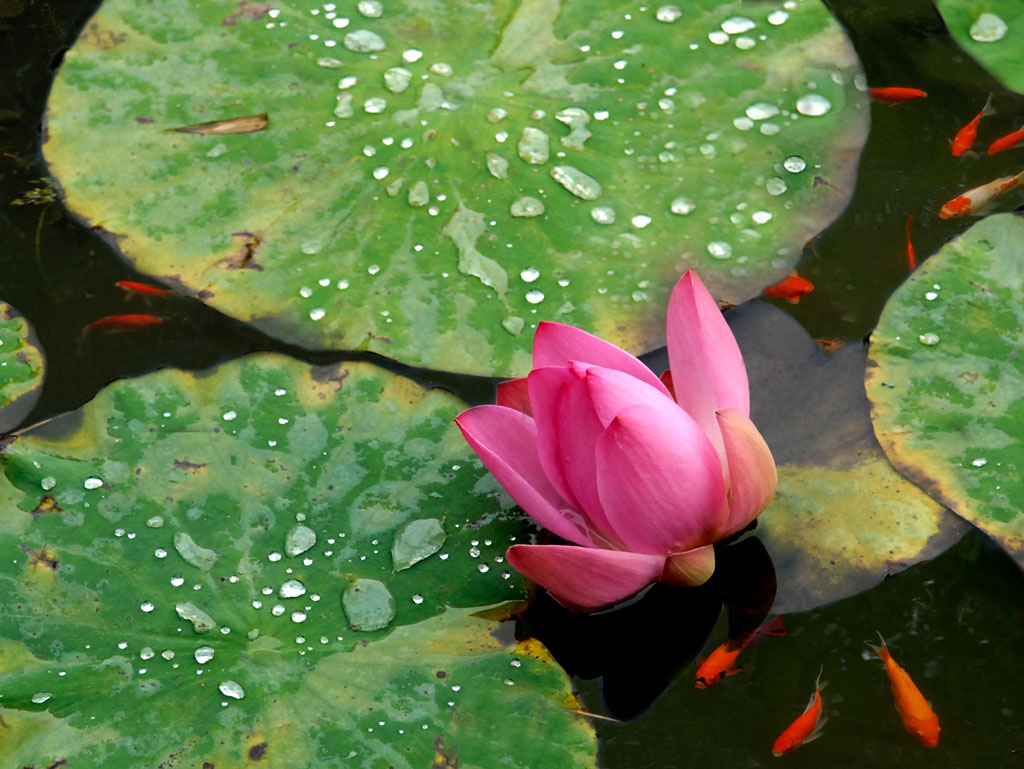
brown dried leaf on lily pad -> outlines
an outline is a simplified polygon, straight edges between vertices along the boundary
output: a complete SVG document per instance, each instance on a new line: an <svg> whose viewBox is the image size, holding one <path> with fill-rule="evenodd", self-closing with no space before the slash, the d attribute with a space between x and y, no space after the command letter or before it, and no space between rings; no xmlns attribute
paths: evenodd
<svg viewBox="0 0 1024 769"><path fill-rule="evenodd" d="M268 113L208 122L172 129L176 132L209 135L223 135L252 133L260 131L266 128L269 122Z"/></svg>

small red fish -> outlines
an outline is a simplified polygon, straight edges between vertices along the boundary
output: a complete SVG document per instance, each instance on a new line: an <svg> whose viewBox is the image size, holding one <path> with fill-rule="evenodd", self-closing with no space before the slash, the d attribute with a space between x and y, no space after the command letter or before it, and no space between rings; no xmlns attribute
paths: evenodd
<svg viewBox="0 0 1024 769"><path fill-rule="evenodd" d="M784 730L774 742L772 751L773 755L777 757L802 745L817 739L822 733L822 729L828 718L822 716L822 709L821 690L828 684L820 681L822 671L818 672L815 691L803 713L794 720L792 724Z"/></svg>
<svg viewBox="0 0 1024 769"><path fill-rule="evenodd" d="M85 326L84 333L100 329L127 331L137 330L149 326L161 324L164 322L162 318L147 314L120 314L101 318L91 322Z"/></svg>
<svg viewBox="0 0 1024 769"><path fill-rule="evenodd" d="M726 677L740 672L740 668L734 664L740 653L759 638L763 636L784 636L786 632L782 616L776 616L771 621L760 626L743 639L730 640L720 645L704 660L700 664L696 673L695 688L705 689Z"/></svg>
<svg viewBox="0 0 1024 769"><path fill-rule="evenodd" d="M888 650L885 642L879 633L882 648L870 647L885 664L886 672L889 678L897 709L906 730L915 737L926 747L936 747L939 740L940 727L937 716L905 670L895 662Z"/></svg>
<svg viewBox="0 0 1024 769"><path fill-rule="evenodd" d="M908 215L906 222L907 261L909 270L915 270L918 264L915 252L911 241L911 237L910 233L913 215Z"/></svg>
<svg viewBox="0 0 1024 769"><path fill-rule="evenodd" d="M992 142L987 149L987 154L991 155L1020 146L1024 145L1024 129L1020 129L1004 136Z"/></svg>
<svg viewBox="0 0 1024 769"><path fill-rule="evenodd" d="M798 304L801 296L812 291L815 285L810 281L800 277L795 270L790 275L781 281L767 288L763 292L764 296L780 298L784 299L791 304Z"/></svg>
<svg viewBox="0 0 1024 769"><path fill-rule="evenodd" d="M134 293L152 295L158 295L171 293L170 289L166 289L139 282L138 281L116 281L115 286L124 290L130 293Z"/></svg>
<svg viewBox="0 0 1024 769"><path fill-rule="evenodd" d="M869 89L869 95L876 100L894 104L898 104L910 100L927 97L927 93L921 89L905 87L879 87Z"/></svg>
<svg viewBox="0 0 1024 769"><path fill-rule="evenodd" d="M986 184L972 189L960 195L946 203L939 212L939 217L945 219L971 215L980 215L985 213L991 208L998 197L1007 191L1012 189L1024 181L1024 171L1014 176L1002 177Z"/></svg>
<svg viewBox="0 0 1024 769"><path fill-rule="evenodd" d="M996 113L992 105L992 94L991 92L982 110L974 118L958 131L952 143L952 154L958 157L962 155L971 148L976 138L979 123L982 118Z"/></svg>

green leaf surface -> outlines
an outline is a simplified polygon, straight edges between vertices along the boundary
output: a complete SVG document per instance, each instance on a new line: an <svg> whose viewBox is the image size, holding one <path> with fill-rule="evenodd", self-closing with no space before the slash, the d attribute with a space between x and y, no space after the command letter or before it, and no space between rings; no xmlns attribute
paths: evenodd
<svg viewBox="0 0 1024 769"><path fill-rule="evenodd" d="M462 372L517 376L529 369L528 332L542 319L571 322L637 353L662 344L667 293L684 269L695 267L718 298L737 304L785 274L808 241L846 204L869 119L865 96L852 85L859 68L847 40L822 3L805 0L786 10L763 4L688 2L684 12L611 0L422 3L397 0L367 14L296 6L174 1L154 5L108 0L66 57L51 94L46 155L75 212L117 235L119 245L133 264L280 338L314 347L371 349L402 361ZM236 119L268 114L267 127L247 133L178 132L174 129L227 120L227 130L240 130Z"/></svg>
<svg viewBox="0 0 1024 769"><path fill-rule="evenodd" d="M0 301L0 432L10 429L19 423L32 408L39 396L44 372L44 356L27 321L12 306Z"/></svg>
<svg viewBox="0 0 1024 769"><path fill-rule="evenodd" d="M1024 362L1020 358L1024 324L1024 269L1020 260L1024 244L1024 219L1012 213L985 218L931 257L889 298L872 339L867 384L876 434L894 465L935 498L995 538L1024 566L1024 477L1024 400Z"/></svg>
<svg viewBox="0 0 1024 769"><path fill-rule="evenodd" d="M1020 53L1024 47L1024 5L1017 0L936 0L936 5L956 42L1010 88L1024 93L1024 67Z"/></svg>
<svg viewBox="0 0 1024 769"><path fill-rule="evenodd" d="M17 766L48 766L62 758L75 767L246 766L259 759L269 766L372 766L421 767L447 754L464 766L485 766L498 754L508 766L593 766L594 745L591 731L563 709L569 690L563 673L546 659L512 661L511 652L491 634L498 626L447 607L488 605L525 596L523 581L503 566L504 547L526 533L526 524L477 464L451 420L463 404L442 391L429 391L366 363L316 368L279 356L261 354L197 374L169 370L113 384L80 410L21 435L3 450L1 486L6 510L0 522L0 586L6 597L0 612L0 687L6 761ZM439 550L396 574L390 555L396 530L425 517L444 518L449 535ZM559 739L525 740L527 730L557 730Z"/></svg>
<svg viewBox="0 0 1024 769"><path fill-rule="evenodd" d="M780 475L776 495L759 519L755 533L767 547L775 566L779 587L773 612L784 613L807 610L865 591L890 575L943 552L963 535L967 527L892 468L873 434L863 382L866 355L861 345L847 346L826 357L796 320L776 308L758 302L730 311L730 323L741 346L750 379L752 418L773 451Z"/></svg>

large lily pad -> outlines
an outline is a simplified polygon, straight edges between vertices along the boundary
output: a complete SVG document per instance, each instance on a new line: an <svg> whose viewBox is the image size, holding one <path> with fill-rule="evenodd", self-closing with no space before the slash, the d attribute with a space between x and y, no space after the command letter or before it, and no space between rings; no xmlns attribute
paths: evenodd
<svg viewBox="0 0 1024 769"><path fill-rule="evenodd" d="M936 0L936 4L955 41L1009 87L1019 92L1024 92L1024 69L1020 53L1024 44L1024 6L1016 0Z"/></svg>
<svg viewBox="0 0 1024 769"><path fill-rule="evenodd" d="M756 534L767 547L776 568L778 589L774 611L781 613L806 610L867 590L893 574L944 551L964 534L966 526L893 469L872 433L868 404L862 384L867 354L861 345L847 346L826 357L800 325L781 310L757 302L729 312L731 321L750 373L752 417L772 449L780 471L776 497L758 519Z"/></svg>
<svg viewBox="0 0 1024 769"><path fill-rule="evenodd" d="M754 295L792 266L805 243L845 205L868 119L864 95L852 85L858 68L848 42L821 2L794 3L792 9L704 0L676 8L602 0L460 2L363 4L361 13L279 4L108 1L66 58L51 95L46 154L72 208L93 225L108 229L136 267L174 282L230 315L255 323L278 337L307 345L366 349L436 368L500 375L525 373L529 330L542 318L583 326L635 352L661 345L667 293L682 270L696 266L718 297L735 303Z"/></svg>
<svg viewBox="0 0 1024 769"><path fill-rule="evenodd" d="M593 737L563 709L568 690L564 675L545 660L517 659L490 635L495 624L471 619L448 605L479 606L525 595L521 578L504 570L504 545L525 533L523 518L505 513L491 480L467 464L472 455L451 423L460 401L365 364L318 369L276 355L239 360L201 375L171 370L113 384L79 412L19 436L3 453L0 585L6 597L0 612L0 682L4 723L15 731L4 752L9 764L47 766L62 759L78 767L149 767L173 761L231 767L266 758L271 766L368 764L384 755L392 766L425 766L445 754L471 767L502 754L511 766L592 765ZM391 554L395 534L421 518L441 522L448 538L407 568L395 572ZM558 729L559 739L527 741L523 734L532 729ZM492 718L511 703L515 715Z"/></svg>
<svg viewBox="0 0 1024 769"><path fill-rule="evenodd" d="M894 465L937 499L999 541L1024 566L1024 491L1022 438L1024 434L1024 363L1020 356L1024 323L1024 269L1019 258L1024 246L1024 218L1011 214L987 217L934 255L889 299L872 339L871 359L875 367L868 370L867 393L872 402L875 432Z"/></svg>
<svg viewBox="0 0 1024 769"><path fill-rule="evenodd" d="M44 356L27 321L13 308L0 301L0 432L10 429L21 421L38 399L42 382L44 366Z"/></svg>

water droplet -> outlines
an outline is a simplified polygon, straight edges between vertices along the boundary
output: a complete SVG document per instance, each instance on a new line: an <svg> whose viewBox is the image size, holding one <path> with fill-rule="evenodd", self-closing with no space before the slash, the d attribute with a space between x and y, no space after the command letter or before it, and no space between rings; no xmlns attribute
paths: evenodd
<svg viewBox="0 0 1024 769"><path fill-rule="evenodd" d="M146 521L146 525L151 528L161 528L164 524L164 517L157 515L150 518Z"/></svg>
<svg viewBox="0 0 1024 769"><path fill-rule="evenodd" d="M52 698L52 693L48 692L38 692L31 696L32 703L37 704L41 704L47 701Z"/></svg>
<svg viewBox="0 0 1024 769"><path fill-rule="evenodd" d="M235 681L231 680L225 680L224 682L220 683L218 687L220 692L225 696L235 699L240 699L244 698L245 694L243 687Z"/></svg>
<svg viewBox="0 0 1024 769"><path fill-rule="evenodd" d="M175 609L179 617L191 623L194 631L198 634L203 634L217 627L217 623L206 613L190 602L185 602L176 604Z"/></svg>
<svg viewBox="0 0 1024 769"><path fill-rule="evenodd" d="M403 61L410 64L418 61L423 57L423 52L418 49L408 49L402 53L402 57Z"/></svg>
<svg viewBox="0 0 1024 769"><path fill-rule="evenodd" d="M778 26L783 24L789 19L789 14L783 10L775 10L767 17L768 23L774 26Z"/></svg>
<svg viewBox="0 0 1024 769"><path fill-rule="evenodd" d="M451 76L453 73L453 69L451 65L443 62L438 62L431 64L428 68L428 72L442 76L447 77Z"/></svg>
<svg viewBox="0 0 1024 769"><path fill-rule="evenodd" d="M729 40L729 35L722 31L716 30L709 33L708 38L710 42L716 45L725 45Z"/></svg>
<svg viewBox="0 0 1024 769"><path fill-rule="evenodd" d="M646 228L652 221L651 217L643 214L639 214L631 218L631 223L634 228L641 229Z"/></svg>
<svg viewBox="0 0 1024 769"><path fill-rule="evenodd" d="M543 301L545 294L538 289L532 289L526 293L525 298L531 304L537 304Z"/></svg>
<svg viewBox="0 0 1024 769"><path fill-rule="evenodd" d="M305 586L301 581L292 579L283 583L278 593L281 598L293 598L301 596L307 592Z"/></svg>
<svg viewBox="0 0 1024 769"><path fill-rule="evenodd" d="M52 490L56 486L57 480L52 476L47 476L42 479L40 483L42 489L46 491Z"/></svg>
<svg viewBox="0 0 1024 769"><path fill-rule="evenodd" d="M493 153L488 153L486 160L488 170L493 177L500 179L507 179L508 175L507 171L509 165L506 159Z"/></svg>
<svg viewBox="0 0 1024 769"><path fill-rule="evenodd" d="M341 78L338 83L338 88L341 90L345 90L351 88L357 84L358 80L357 76L353 75L346 75Z"/></svg>
<svg viewBox="0 0 1024 769"><path fill-rule="evenodd" d="M143 660L147 660L151 659L155 656L155 652L152 648L147 646L140 650L139 657Z"/></svg>
<svg viewBox="0 0 1024 769"><path fill-rule="evenodd" d="M744 17L734 16L721 23L721 29L728 34L732 35L746 32L756 27L756 23L751 19Z"/></svg>
<svg viewBox="0 0 1024 769"><path fill-rule="evenodd" d="M317 538L315 532L311 529L303 525L299 525L290 530L286 537L285 550L288 556L294 557L310 549L316 544Z"/></svg>
<svg viewBox="0 0 1024 769"><path fill-rule="evenodd" d="M938 344L940 340L939 336L936 334L931 332L927 332L919 336L919 342L925 345L932 346Z"/></svg>
<svg viewBox="0 0 1024 769"><path fill-rule="evenodd" d="M549 157L549 139L546 133L534 127L526 126L523 130L517 149L520 158L529 164L538 165L546 163Z"/></svg>
<svg viewBox="0 0 1024 769"><path fill-rule="evenodd" d="M237 412L233 410L229 410L222 415L222 419L225 421L233 421L238 417Z"/></svg>
<svg viewBox="0 0 1024 769"><path fill-rule="evenodd" d="M673 214L680 215L688 215L694 211L696 206L695 202L691 199L687 197L678 197L673 200L670 205L670 210Z"/></svg>
<svg viewBox="0 0 1024 769"><path fill-rule="evenodd" d="M972 39L978 42L994 42L1002 39L1008 31L1008 25L998 16L991 13L982 13L970 28L969 33Z"/></svg>
<svg viewBox="0 0 1024 769"><path fill-rule="evenodd" d="M334 27L340 29L345 28L349 25L350 21L347 17L338 17L331 20ZM334 41L325 41L325 45L329 45L333 46Z"/></svg>
<svg viewBox="0 0 1024 769"><path fill-rule="evenodd" d="M764 224L772 219L772 215L769 211L760 210L752 214L752 220L757 224Z"/></svg>
<svg viewBox="0 0 1024 769"><path fill-rule="evenodd" d="M358 11L364 16L370 18L380 18L383 12L382 4L376 0L361 0L357 5Z"/></svg>
<svg viewBox="0 0 1024 769"><path fill-rule="evenodd" d="M346 34L343 41L346 48L357 53L365 53L386 50L386 42L377 34L368 30L355 30Z"/></svg>
<svg viewBox="0 0 1024 769"><path fill-rule="evenodd" d="M220 557L215 551L202 547L195 542L189 534L182 532L177 532L173 538L173 545L180 556L189 564L203 571L209 571Z"/></svg>
<svg viewBox="0 0 1024 769"><path fill-rule="evenodd" d="M597 180L572 166L560 165L551 169L551 176L573 195L586 200L596 200L602 193L602 186Z"/></svg>
<svg viewBox="0 0 1024 769"><path fill-rule="evenodd" d="M424 596L421 594L414 594L412 597L412 602L417 605L423 604L424 600Z"/></svg>
<svg viewBox="0 0 1024 769"><path fill-rule="evenodd" d="M738 129L744 131L750 130L754 125L753 120L748 117L738 117L733 120L733 125Z"/></svg>
<svg viewBox="0 0 1024 769"><path fill-rule="evenodd" d="M164 659L169 661L175 658L175 654L174 650L167 649L162 652L160 656Z"/></svg>
<svg viewBox="0 0 1024 769"><path fill-rule="evenodd" d="M201 646L195 650L194 655L196 662L201 665L206 663L213 659L215 655L215 651L212 647L206 646Z"/></svg>
<svg viewBox="0 0 1024 769"><path fill-rule="evenodd" d="M765 185L766 191L773 196L778 196L784 194L788 189L787 183L782 179L778 177L773 177L768 179Z"/></svg>
<svg viewBox="0 0 1024 769"><path fill-rule="evenodd" d="M728 242L720 241L714 241L707 244L707 252L714 258L719 259L729 259L732 255L732 246Z"/></svg>
<svg viewBox="0 0 1024 769"><path fill-rule="evenodd" d="M103 486L103 479L96 477L90 477L84 480L83 487L88 490L93 490L99 488Z"/></svg>
<svg viewBox="0 0 1024 769"><path fill-rule="evenodd" d="M615 222L616 216L614 209L606 206L597 206L591 209L591 218L596 222L600 224L612 224Z"/></svg>
<svg viewBox="0 0 1024 769"><path fill-rule="evenodd" d="M932 301L938 298L939 294L934 291L929 291L924 294L926 300Z"/></svg>
<svg viewBox="0 0 1024 769"><path fill-rule="evenodd" d="M363 105L364 111L371 114L379 114L385 111L387 104L385 99L378 97L373 97L365 101Z"/></svg>
<svg viewBox="0 0 1024 769"><path fill-rule="evenodd" d="M801 157L797 155L790 155L783 162L783 167L788 171L792 173L799 173L806 169L806 161Z"/></svg>
<svg viewBox="0 0 1024 769"><path fill-rule="evenodd" d="M181 587L184 583L184 578L180 576L176 576L171 578L170 582L172 586L177 587Z"/></svg>
<svg viewBox="0 0 1024 769"><path fill-rule="evenodd" d="M412 77L412 73L407 69L400 67L392 67L384 72L384 82L386 87L393 93L397 94L403 92L408 86Z"/></svg>
<svg viewBox="0 0 1024 769"><path fill-rule="evenodd" d="M682 15L682 12L678 5L666 5L658 8L655 15L656 19L660 22L665 23L673 23L679 19Z"/></svg>
<svg viewBox="0 0 1024 769"><path fill-rule="evenodd" d="M780 110L778 106L765 102L760 102L752 105L745 110L746 116L752 120L764 120L775 116L779 114Z"/></svg>
<svg viewBox="0 0 1024 769"><path fill-rule="evenodd" d="M525 196L513 202L510 207L510 214L514 217L534 217L542 215L545 211L544 203L535 197Z"/></svg>
<svg viewBox="0 0 1024 769"><path fill-rule="evenodd" d="M781 129L779 125L773 122L764 122L759 126L759 130L762 135L771 136L778 134Z"/></svg>
<svg viewBox="0 0 1024 769"><path fill-rule="evenodd" d="M520 276L523 281L529 283L533 282L538 279L540 275L540 271L533 267L529 267L521 270Z"/></svg>
<svg viewBox="0 0 1024 769"><path fill-rule="evenodd" d="M481 573L487 573L489 570L489 565L485 563L482 563L477 566L477 570Z"/></svg>
<svg viewBox="0 0 1024 769"><path fill-rule="evenodd" d="M322 57L317 59L318 66L326 68L340 68L344 66L342 62L336 58L326 57Z"/></svg>
<svg viewBox="0 0 1024 769"><path fill-rule="evenodd" d="M500 107L496 107L487 112L487 120L492 123L497 123L506 118L508 114L506 110Z"/></svg>
<svg viewBox="0 0 1024 769"><path fill-rule="evenodd" d="M798 113L808 116L820 116L826 114L832 107L831 102L825 97L820 94L814 93L810 93L802 96L797 100L796 106Z"/></svg>
<svg viewBox="0 0 1024 769"><path fill-rule="evenodd" d="M410 188L408 194L408 203L414 207L421 207L429 203L430 198L428 186L424 181L416 181Z"/></svg>
<svg viewBox="0 0 1024 769"><path fill-rule="evenodd" d="M353 95L347 92L338 94L336 98L337 102L333 112L336 117L344 119L352 117L354 113L352 105Z"/></svg>
<svg viewBox="0 0 1024 769"><path fill-rule="evenodd" d="M980 457L972 460L971 465L975 467L981 467L985 466L988 462L987 458Z"/></svg>

